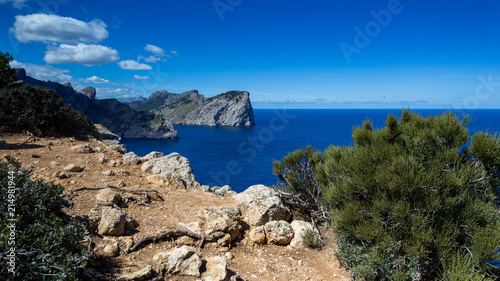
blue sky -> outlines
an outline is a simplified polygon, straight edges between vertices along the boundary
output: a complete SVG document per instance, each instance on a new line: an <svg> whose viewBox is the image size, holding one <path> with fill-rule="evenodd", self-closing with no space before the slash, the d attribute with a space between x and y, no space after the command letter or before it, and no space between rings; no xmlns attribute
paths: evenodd
<svg viewBox="0 0 500 281"><path fill-rule="evenodd" d="M0 0L0 51L11 53L15 60L13 66L26 68L29 75L39 79L72 83L77 90L90 85L97 88L98 98L147 97L156 90L165 90L178 93L195 88L208 97L233 89L250 91L254 108L278 107L315 108L500 108L500 3L496 1L455 1L397 0L371 1L349 0L312 1L210 0L154 1Z"/></svg>

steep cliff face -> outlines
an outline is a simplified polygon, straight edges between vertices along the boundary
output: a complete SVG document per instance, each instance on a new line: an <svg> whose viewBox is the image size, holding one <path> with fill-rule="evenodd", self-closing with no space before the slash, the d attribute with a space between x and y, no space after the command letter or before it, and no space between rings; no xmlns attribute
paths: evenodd
<svg viewBox="0 0 500 281"><path fill-rule="evenodd" d="M172 125L164 117L155 115L154 113L137 111L122 103L115 99L108 99L100 100L96 99L96 88L88 87L78 92L73 89L70 83L63 84L52 82L41 81L25 75L25 70L18 70L17 78L32 86L53 89L63 100L74 108L81 111L95 124L102 124L112 132L126 138L143 138L166 139L177 139L178 136Z"/></svg>
<svg viewBox="0 0 500 281"><path fill-rule="evenodd" d="M211 98L207 98L200 94L195 89L181 94L175 94L164 91L154 93L147 100L130 103L130 106L139 110L148 110L154 113L158 116L162 116L168 120L173 124L211 126L253 126L255 123L253 112L249 97L249 93L245 91L231 91Z"/></svg>

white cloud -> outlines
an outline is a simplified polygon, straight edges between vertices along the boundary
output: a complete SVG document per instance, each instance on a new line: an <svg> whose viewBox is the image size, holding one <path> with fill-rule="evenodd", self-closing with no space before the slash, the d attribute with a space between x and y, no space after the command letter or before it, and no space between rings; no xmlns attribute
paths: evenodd
<svg viewBox="0 0 500 281"><path fill-rule="evenodd" d="M145 80L146 79L150 79L150 77L148 76L144 76L134 75L134 79Z"/></svg>
<svg viewBox="0 0 500 281"><path fill-rule="evenodd" d="M55 68L49 65L39 65L27 63L21 63L15 60L10 63L10 67L17 68L23 68L26 70L26 74L29 76L39 80L52 81L58 82L65 83L72 80L73 78L71 75L65 74L71 72L68 70Z"/></svg>
<svg viewBox="0 0 500 281"><path fill-rule="evenodd" d="M19 9L28 6L24 3L30 1L28 0L0 0L0 4L8 3L12 2L12 3L14 7Z"/></svg>
<svg viewBox="0 0 500 281"><path fill-rule="evenodd" d="M139 57L138 55L138 61L144 60L145 61L151 63L156 63L156 62L161 60L161 58L153 55L148 57L145 57L140 55Z"/></svg>
<svg viewBox="0 0 500 281"><path fill-rule="evenodd" d="M109 80L97 77L98 76L91 76L93 77L86 78L85 81L87 82L91 82L97 84L114 84Z"/></svg>
<svg viewBox="0 0 500 281"><path fill-rule="evenodd" d="M66 63L73 64L79 64L88 66L95 65L100 65L115 62L119 60L118 52L115 50L105 46L99 45L88 45L81 43L75 46L71 45L61 44L59 47L47 46L47 50L44 59L47 63L60 64Z"/></svg>
<svg viewBox="0 0 500 281"><path fill-rule="evenodd" d="M178 56L178 52L174 50L171 51L171 52L174 56Z"/></svg>
<svg viewBox="0 0 500 281"><path fill-rule="evenodd" d="M162 48L149 44L147 44L144 48L145 50L154 54L157 56L161 57L165 56L165 50L162 49Z"/></svg>
<svg viewBox="0 0 500 281"><path fill-rule="evenodd" d="M20 15L16 16L14 27L9 30L16 35L14 36L20 41L25 43L31 41L51 42L75 44L81 42L99 42L108 37L108 32L106 29L106 25L102 20L95 19L87 23L73 18L54 15L42 14L33 14L24 16Z"/></svg>
<svg viewBox="0 0 500 281"><path fill-rule="evenodd" d="M124 60L126 61L122 61L118 62L118 64L122 69L131 70L151 70L152 68L152 67L146 64L142 64L136 61L132 60Z"/></svg>
<svg viewBox="0 0 500 281"><path fill-rule="evenodd" d="M96 88L97 92L96 95L99 99L114 98L123 98L140 97L142 93L135 91L131 91L130 89L124 88L117 88L106 87L102 88Z"/></svg>

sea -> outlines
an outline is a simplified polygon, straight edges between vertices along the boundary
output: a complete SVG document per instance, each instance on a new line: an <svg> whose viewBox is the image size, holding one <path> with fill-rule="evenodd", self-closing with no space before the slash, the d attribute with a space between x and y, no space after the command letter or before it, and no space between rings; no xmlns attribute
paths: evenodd
<svg viewBox="0 0 500 281"><path fill-rule="evenodd" d="M134 151L138 156L143 156L152 151L162 152L166 155L170 153L176 152L189 159L197 181L204 185L215 186L229 185L234 191L240 192L255 184L263 184L269 186L277 183L277 177L272 173L273 160L280 160L289 153L309 145L318 150L325 150L329 145L348 146L353 144L352 137L353 127L360 126L364 120L368 119L372 121L375 128L383 128L385 120L388 114L401 116L402 109L283 109L254 109L254 113L256 125L252 127L230 127L174 126L179 134L180 140L122 139L128 151ZM470 134L479 131L500 132L500 109L477 109L479 110L454 111L460 116L470 115L473 121L469 128ZM443 113L445 109L419 109L414 111L423 116L435 115Z"/></svg>

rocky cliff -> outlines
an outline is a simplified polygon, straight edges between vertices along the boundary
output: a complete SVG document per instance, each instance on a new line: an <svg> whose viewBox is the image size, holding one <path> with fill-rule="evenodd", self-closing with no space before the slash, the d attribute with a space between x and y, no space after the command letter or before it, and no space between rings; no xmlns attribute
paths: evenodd
<svg viewBox="0 0 500 281"><path fill-rule="evenodd" d="M51 82L41 81L28 76L24 69L19 69L17 73L17 81L23 81L32 86L53 89L61 97L63 101L69 104L74 108L81 111L95 124L102 124L112 132L126 138L144 138L167 139L178 139L177 133L172 126L164 117L155 115L154 113L137 111L122 103L115 99L106 99L102 100L96 99L96 88L88 87L78 92L72 88L70 83L61 84L56 82Z"/></svg>
<svg viewBox="0 0 500 281"><path fill-rule="evenodd" d="M180 94L176 94L165 91L154 92L148 99L130 103L130 106L136 110L153 112L158 116L162 116L173 124L211 126L251 126L255 125L253 113L253 109L251 105L248 92L244 91L232 91L208 98L200 94L195 90L191 90Z"/></svg>

